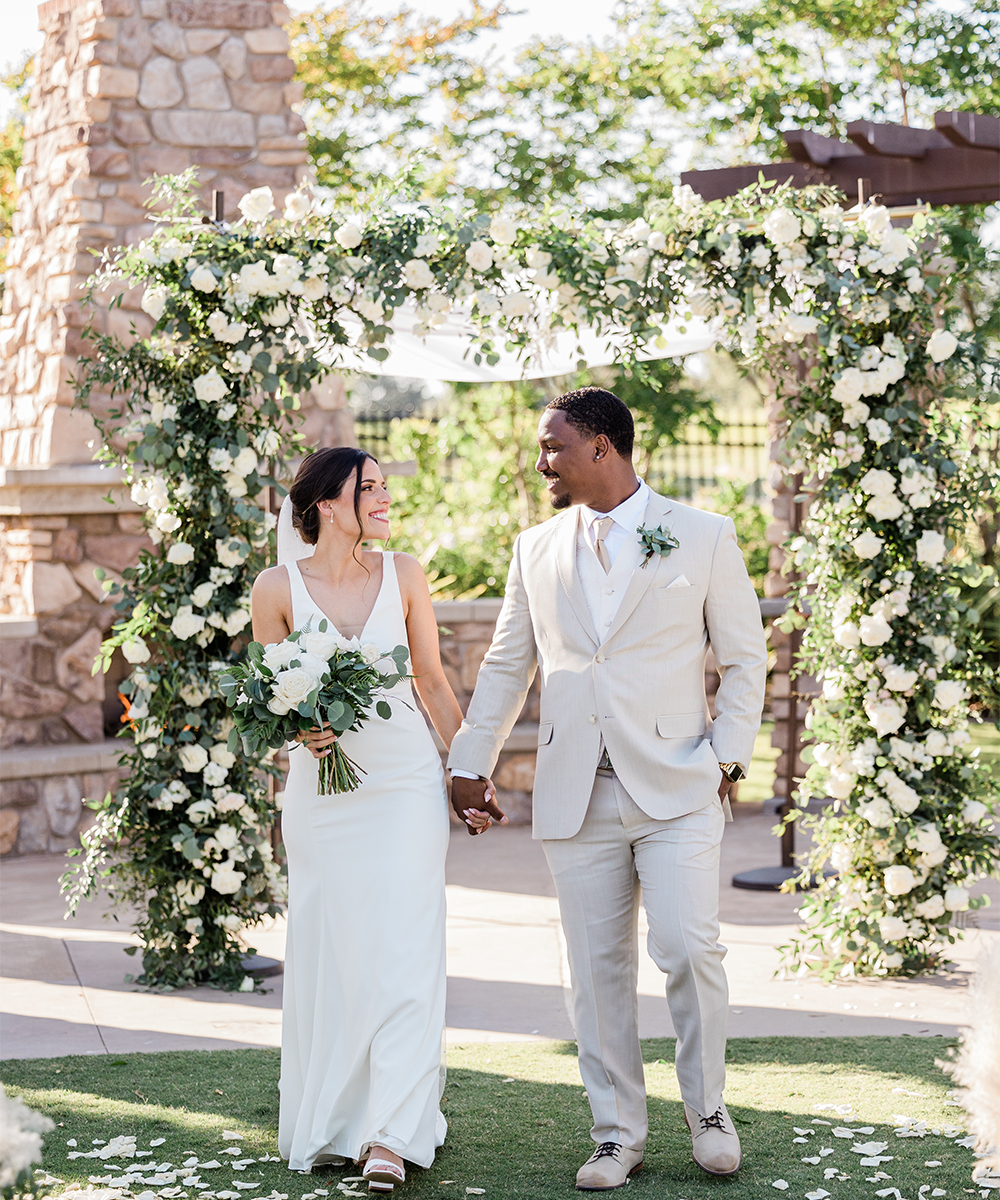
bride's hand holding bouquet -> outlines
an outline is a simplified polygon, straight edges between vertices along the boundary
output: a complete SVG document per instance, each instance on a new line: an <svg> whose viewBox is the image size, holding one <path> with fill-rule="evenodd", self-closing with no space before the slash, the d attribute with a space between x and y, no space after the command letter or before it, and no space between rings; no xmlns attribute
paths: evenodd
<svg viewBox="0 0 1000 1200"><path fill-rule="evenodd" d="M359 730L374 712L385 721L391 719L392 709L384 694L407 676L408 648L400 645L387 652L376 646L344 639L322 619L316 630L296 630L281 641L265 646L258 642L250 643L246 659L222 676L219 683L235 722L228 748L235 753L241 742L246 755L257 755L266 748L277 749L289 741L303 741L319 759L318 794L326 795L354 790L359 786L358 773L365 769L348 758L336 738L347 730ZM391 660L395 670L388 674L378 671L377 664ZM332 744L332 751L316 755L316 751Z"/></svg>

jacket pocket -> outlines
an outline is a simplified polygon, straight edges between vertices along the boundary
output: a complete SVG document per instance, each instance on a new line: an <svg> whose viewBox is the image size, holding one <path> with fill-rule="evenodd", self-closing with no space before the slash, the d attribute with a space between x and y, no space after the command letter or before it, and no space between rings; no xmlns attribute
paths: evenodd
<svg viewBox="0 0 1000 1200"><path fill-rule="evenodd" d="M545 745L551 742L553 730L553 722L540 722L538 730L537 746Z"/></svg>
<svg viewBox="0 0 1000 1200"><path fill-rule="evenodd" d="M681 738L700 737L704 735L706 728L706 720L704 712L693 712L695 713L662 715L656 718L656 729L658 736L665 738Z"/></svg>

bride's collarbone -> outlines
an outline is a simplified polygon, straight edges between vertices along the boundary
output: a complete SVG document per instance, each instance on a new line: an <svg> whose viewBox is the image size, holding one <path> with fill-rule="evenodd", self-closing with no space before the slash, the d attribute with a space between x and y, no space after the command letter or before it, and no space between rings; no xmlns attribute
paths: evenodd
<svg viewBox="0 0 1000 1200"><path fill-rule="evenodd" d="M365 563L369 572L360 571L341 582L334 582L321 571L300 568L311 599L321 614L329 619L340 635L349 638L360 636L365 628L377 602L382 582L382 563L377 561L373 564Z"/></svg>

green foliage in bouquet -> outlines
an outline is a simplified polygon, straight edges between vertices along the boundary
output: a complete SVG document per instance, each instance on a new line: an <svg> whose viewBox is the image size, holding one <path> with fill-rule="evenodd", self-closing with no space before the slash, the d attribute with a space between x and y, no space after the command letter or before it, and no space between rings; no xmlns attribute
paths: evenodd
<svg viewBox="0 0 1000 1200"><path fill-rule="evenodd" d="M393 716L390 704L381 694L407 678L408 647L401 645L384 654L376 647L364 646L328 631L328 622L323 618L317 628L318 639L307 627L293 632L282 642L266 647L258 642L251 642L245 659L220 677L220 687L234 720L227 747L232 753L240 749L252 760L312 729L329 726L338 736L349 730L358 731L370 717L372 708L385 721ZM319 759L319 795L354 791L359 785L358 772L365 773L364 768L350 759L337 740L330 753ZM389 657L395 663L396 673L387 675L377 671L375 663Z"/></svg>

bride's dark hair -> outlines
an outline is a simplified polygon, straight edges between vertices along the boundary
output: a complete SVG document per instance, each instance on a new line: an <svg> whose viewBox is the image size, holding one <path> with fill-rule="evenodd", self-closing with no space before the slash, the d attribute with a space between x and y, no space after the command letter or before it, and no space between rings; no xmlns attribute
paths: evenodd
<svg viewBox="0 0 1000 1200"><path fill-rule="evenodd" d="M334 447L317 450L304 459L289 490L293 525L308 544L316 544L319 535L320 515L317 505L321 500L334 500L340 497L348 480L354 475L354 509L359 525L359 543L362 525L360 510L360 500L363 467L366 460L378 461L373 455L359 448L347 447Z"/></svg>

